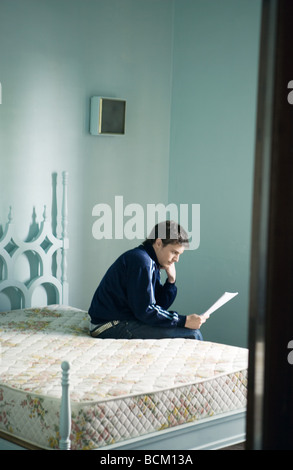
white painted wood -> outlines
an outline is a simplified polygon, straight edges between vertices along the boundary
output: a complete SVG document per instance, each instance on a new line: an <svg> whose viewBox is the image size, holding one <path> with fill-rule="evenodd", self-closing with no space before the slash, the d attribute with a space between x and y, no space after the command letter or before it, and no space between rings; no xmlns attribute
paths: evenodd
<svg viewBox="0 0 293 470"><path fill-rule="evenodd" d="M171 428L124 441L96 449L97 450L110 452L117 450L142 450L146 451L151 450L156 450L160 451L169 450L218 450L228 446L244 442L246 437L245 431L246 427L246 409L221 414L220 415L181 425ZM25 450L25 448L7 441L0 439L0 450ZM68 442L64 446L67 451L70 445ZM69 435L68 429L63 433Z"/></svg>
<svg viewBox="0 0 293 470"><path fill-rule="evenodd" d="M70 450L70 446L71 444L70 440L71 424L71 411L69 389L69 372L70 366L68 362L64 361L61 366L62 370L62 382L61 380L62 388L62 394L60 412L60 440L59 444L60 450Z"/></svg>
<svg viewBox="0 0 293 470"><path fill-rule="evenodd" d="M7 440L0 438L0 451L3 450L10 450L8 451L15 450L26 450L25 448L13 443L14 442L10 442Z"/></svg>
<svg viewBox="0 0 293 470"><path fill-rule="evenodd" d="M237 411L224 413L211 417L206 418L190 423L184 424L156 432L143 435L139 437L103 447L98 449L102 451L121 450L216 450L245 441L246 419L246 409Z"/></svg>
<svg viewBox="0 0 293 470"><path fill-rule="evenodd" d="M63 193L62 212L62 249L61 272L61 279L63 291L62 292L62 303L66 305L68 304L68 290L67 267L67 252L69 245L68 235L67 231L68 225L68 207L67 196L68 176L68 172L64 171L62 174Z"/></svg>
<svg viewBox="0 0 293 470"><path fill-rule="evenodd" d="M9 208L8 221L5 227L3 235L0 240L0 250L2 262L4 266L3 270L4 274L3 278L0 282L0 293L11 287L18 290L22 299L19 308L23 308L30 307L32 303L32 297L36 288L42 285L48 284L53 287L56 294L56 303L61 303L68 305L67 257L67 251L69 245L67 231L68 220L67 199L68 173L63 171L63 189L62 212L62 235L59 239L53 234L51 225L47 218L47 211L45 205L39 232L31 241L24 241L19 238L17 232L13 218L12 207ZM37 256L40 268L39 275L35 278L31 279L26 283L19 281L15 270L16 260L26 252L30 252ZM57 250L61 250L62 254L61 259L61 279L59 279L52 274L52 257Z"/></svg>

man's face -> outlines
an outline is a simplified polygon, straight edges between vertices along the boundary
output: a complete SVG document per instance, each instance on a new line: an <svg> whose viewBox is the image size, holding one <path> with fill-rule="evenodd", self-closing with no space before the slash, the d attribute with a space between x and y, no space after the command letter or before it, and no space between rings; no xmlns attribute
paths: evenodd
<svg viewBox="0 0 293 470"><path fill-rule="evenodd" d="M181 245L177 243L165 245L164 246L161 239L156 239L155 243L153 245L160 265L162 268L166 268L174 263L179 261L179 256L183 253L185 248Z"/></svg>

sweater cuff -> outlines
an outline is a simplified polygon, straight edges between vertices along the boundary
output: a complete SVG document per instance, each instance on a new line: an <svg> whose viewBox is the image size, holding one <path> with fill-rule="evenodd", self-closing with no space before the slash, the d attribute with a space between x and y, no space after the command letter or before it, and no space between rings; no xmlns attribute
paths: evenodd
<svg viewBox="0 0 293 470"><path fill-rule="evenodd" d="M178 315L178 320L177 327L184 327L185 325L186 320L186 316L182 315Z"/></svg>
<svg viewBox="0 0 293 470"><path fill-rule="evenodd" d="M176 281L173 283L169 282L168 279L165 281L165 285L168 289L172 290L176 289L177 291Z"/></svg>

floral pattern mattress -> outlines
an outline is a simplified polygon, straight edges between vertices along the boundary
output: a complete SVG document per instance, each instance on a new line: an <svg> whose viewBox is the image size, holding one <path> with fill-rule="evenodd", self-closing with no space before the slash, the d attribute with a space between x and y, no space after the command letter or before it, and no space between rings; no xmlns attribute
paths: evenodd
<svg viewBox="0 0 293 470"><path fill-rule="evenodd" d="M242 348L209 342L183 339L143 340L117 340L90 338L88 331L89 318L86 312L70 307L55 305L43 308L31 308L0 313L0 431L6 436L17 438L24 442L45 449L57 449L59 445L59 412L61 400L61 363L65 360L70 363L70 391L72 418L71 449L89 449L98 448L139 436L233 410L242 410L246 407L248 351Z"/></svg>

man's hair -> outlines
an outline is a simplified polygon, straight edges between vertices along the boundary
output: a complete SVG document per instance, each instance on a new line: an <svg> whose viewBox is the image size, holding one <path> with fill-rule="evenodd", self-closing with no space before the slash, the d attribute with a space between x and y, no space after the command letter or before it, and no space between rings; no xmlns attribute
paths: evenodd
<svg viewBox="0 0 293 470"><path fill-rule="evenodd" d="M161 238L163 245L174 244L179 244L188 247L189 243L188 236L185 230L177 222L168 220L163 222L157 223L143 243L143 245L152 244L154 243L156 239Z"/></svg>

